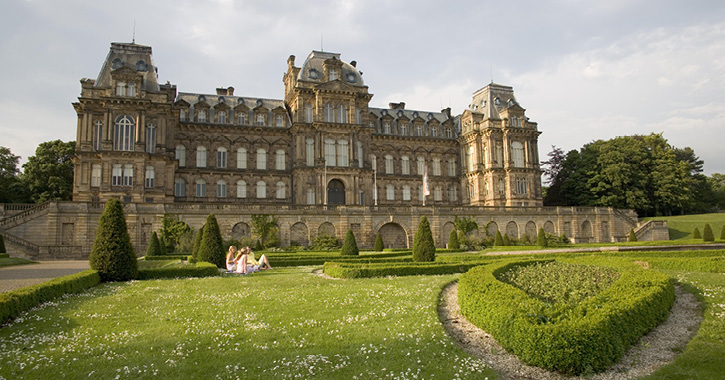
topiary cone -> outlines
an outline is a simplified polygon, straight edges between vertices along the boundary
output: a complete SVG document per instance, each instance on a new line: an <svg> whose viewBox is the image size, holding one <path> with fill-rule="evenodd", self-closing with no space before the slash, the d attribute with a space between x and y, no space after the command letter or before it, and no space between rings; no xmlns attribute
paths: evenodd
<svg viewBox="0 0 725 380"><path fill-rule="evenodd" d="M456 250L460 249L460 242L459 242L457 230L453 229L455 230L452 230L449 236L449 240L448 247L450 249Z"/></svg>
<svg viewBox="0 0 725 380"><path fill-rule="evenodd" d="M540 228L538 232L537 241L537 246L542 247L546 247L548 246L548 242L546 238L545 232L544 232L543 228Z"/></svg>
<svg viewBox="0 0 725 380"><path fill-rule="evenodd" d="M135 279L138 272L136 256L129 235L121 202L117 199L111 199L106 202L105 210L100 218L89 260L91 268L97 270L102 281L125 281Z"/></svg>
<svg viewBox="0 0 725 380"><path fill-rule="evenodd" d="M350 229L348 229L345 238L340 255L355 256L359 255L359 251L357 246L355 237L353 231Z"/></svg>
<svg viewBox="0 0 725 380"><path fill-rule="evenodd" d="M414 237L412 258L414 262L430 262L435 261L435 247L429 223L426 216L422 216L419 223L417 232Z"/></svg>
<svg viewBox="0 0 725 380"><path fill-rule="evenodd" d="M220 230L214 214L210 214L207 218L198 252L198 261L208 262L213 264L220 268L225 268L225 255Z"/></svg>
<svg viewBox="0 0 725 380"><path fill-rule="evenodd" d="M381 234L378 232L376 236L376 238L374 246L374 250L377 251L383 251L384 249L384 243Z"/></svg>
<svg viewBox="0 0 725 380"><path fill-rule="evenodd" d="M146 252L146 257L153 256L157 256L161 254L161 252L160 243L156 232L153 232L150 239Z"/></svg>
<svg viewBox="0 0 725 380"><path fill-rule="evenodd" d="M693 238L696 239L701 239L702 237L702 236L698 228L696 227L693 232Z"/></svg>
<svg viewBox="0 0 725 380"><path fill-rule="evenodd" d="M494 242L494 246L504 246L504 241L502 236L499 230L497 230L495 235Z"/></svg>
<svg viewBox="0 0 725 380"><path fill-rule="evenodd" d="M714 237L712 229L708 222L706 223L704 227L703 234L703 241L707 242L711 242L714 241Z"/></svg>

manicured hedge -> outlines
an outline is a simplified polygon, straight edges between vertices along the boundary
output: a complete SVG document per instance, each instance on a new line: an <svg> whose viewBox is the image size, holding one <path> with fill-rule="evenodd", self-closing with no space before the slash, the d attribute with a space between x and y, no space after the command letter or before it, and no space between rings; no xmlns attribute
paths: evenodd
<svg viewBox="0 0 725 380"><path fill-rule="evenodd" d="M9 258L9 254L5 253L0 253L0 258Z"/></svg>
<svg viewBox="0 0 725 380"><path fill-rule="evenodd" d="M443 263L435 262L417 262L361 263L341 262L325 262L323 272L331 277L342 278L363 278L393 276L428 275L435 275L461 273L468 271L472 267L484 264L480 262Z"/></svg>
<svg viewBox="0 0 725 380"><path fill-rule="evenodd" d="M100 283L100 277L97 271L89 269L78 273L53 279L43 283L29 286L12 291L0 294L0 324L17 317L22 313L40 304L69 293L77 293L97 285Z"/></svg>
<svg viewBox="0 0 725 380"><path fill-rule="evenodd" d="M518 261L506 261L472 269L460 277L458 295L462 313L471 322L490 333L502 346L528 364L568 374L583 374L600 372L619 359L643 335L666 319L675 297L672 281L665 274L645 269L622 271L619 280L597 295L589 298L570 308L563 305L550 304L529 296L522 290L498 280L496 276L514 266L547 260Z"/></svg>
<svg viewBox="0 0 725 380"><path fill-rule="evenodd" d="M725 257L706 257L704 258L660 258L648 259L646 260L649 264L651 268L657 269L680 270L700 272L725 273Z"/></svg>
<svg viewBox="0 0 725 380"><path fill-rule="evenodd" d="M323 254L319 253L313 254L280 253L272 252L266 253L272 267L308 266L311 265L322 265L326 262L331 261L351 261L355 262L359 261L364 262L368 260L375 260L389 258L400 258L409 255L409 252L392 252L369 254L361 254L358 256L343 256L338 253L328 254ZM256 258L260 258L259 253Z"/></svg>
<svg viewBox="0 0 725 380"><path fill-rule="evenodd" d="M197 262L199 263L180 266L143 269L139 269L138 276L139 281L140 280L174 278L203 277L219 276L219 271L216 265L208 262Z"/></svg>
<svg viewBox="0 0 725 380"><path fill-rule="evenodd" d="M155 260L183 260L185 261L190 259L190 255L160 255L158 256L146 256L145 255L144 260L148 261Z"/></svg>

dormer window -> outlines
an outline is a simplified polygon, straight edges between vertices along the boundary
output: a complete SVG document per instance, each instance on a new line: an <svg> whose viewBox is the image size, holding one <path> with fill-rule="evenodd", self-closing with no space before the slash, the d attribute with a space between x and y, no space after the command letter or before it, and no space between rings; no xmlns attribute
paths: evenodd
<svg viewBox="0 0 725 380"><path fill-rule="evenodd" d="M180 121L186 121L186 110L181 108L179 116L180 117Z"/></svg>
<svg viewBox="0 0 725 380"><path fill-rule="evenodd" d="M265 118L263 114L258 114L256 117L256 124L259 126L264 126L265 124Z"/></svg>
<svg viewBox="0 0 725 380"><path fill-rule="evenodd" d="M218 114L218 122L221 123L226 123L227 121L227 115L225 111L219 111Z"/></svg>
<svg viewBox="0 0 725 380"><path fill-rule="evenodd" d="M122 67L123 65L122 61L118 58L117 58L112 61L112 68L115 69Z"/></svg>
<svg viewBox="0 0 725 380"><path fill-rule="evenodd" d="M136 86L135 82L132 82L128 84L127 92L127 96L133 97L136 96Z"/></svg>
<svg viewBox="0 0 725 380"><path fill-rule="evenodd" d="M276 127L284 127L284 120L283 115L276 115L276 119L275 123Z"/></svg>
<svg viewBox="0 0 725 380"><path fill-rule="evenodd" d="M494 102L495 106L500 107L501 105L501 101L499 97L496 97L494 100Z"/></svg>
<svg viewBox="0 0 725 380"><path fill-rule="evenodd" d="M206 122L206 111L204 110L198 110L197 113L197 121L200 122Z"/></svg>
<svg viewBox="0 0 725 380"><path fill-rule="evenodd" d="M147 70L147 66L145 62L143 60L139 60L136 64L136 70L139 71L145 71Z"/></svg>
<svg viewBox="0 0 725 380"><path fill-rule="evenodd" d="M383 126L383 130L385 134L390 134L391 132L390 124L387 121Z"/></svg>
<svg viewBox="0 0 725 380"><path fill-rule="evenodd" d="M312 79L318 79L319 75L317 70L313 69L310 69L309 72L309 78Z"/></svg>
<svg viewBox="0 0 725 380"><path fill-rule="evenodd" d="M116 95L119 96L126 96L126 86L125 82L118 81L116 85Z"/></svg>
<svg viewBox="0 0 725 380"><path fill-rule="evenodd" d="M330 69L329 72L329 79L330 81L337 80L338 78L338 73L336 69Z"/></svg>
<svg viewBox="0 0 725 380"><path fill-rule="evenodd" d="M515 103L513 99L509 99L508 101L508 105L509 107L514 105Z"/></svg>

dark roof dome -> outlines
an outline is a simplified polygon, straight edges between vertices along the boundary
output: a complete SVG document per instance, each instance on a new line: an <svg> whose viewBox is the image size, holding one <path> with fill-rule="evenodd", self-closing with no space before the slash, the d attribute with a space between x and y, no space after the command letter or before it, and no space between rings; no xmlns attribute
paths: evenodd
<svg viewBox="0 0 725 380"><path fill-rule="evenodd" d="M339 53L335 53L316 51L312 51L307 58L302 66L297 79L302 81L327 82L328 80L325 74L325 62L334 62L334 60L340 61L341 72L337 73L337 77L330 80L340 80L344 83L355 86L364 86L361 72L356 69L352 64L342 61Z"/></svg>

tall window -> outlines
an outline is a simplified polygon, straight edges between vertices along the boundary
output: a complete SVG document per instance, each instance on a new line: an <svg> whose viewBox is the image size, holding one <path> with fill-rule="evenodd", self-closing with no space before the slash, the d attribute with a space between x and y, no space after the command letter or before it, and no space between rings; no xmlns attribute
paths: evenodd
<svg viewBox="0 0 725 380"><path fill-rule="evenodd" d="M330 69L329 72L329 79L330 81L337 80L338 78L338 73L336 69Z"/></svg>
<svg viewBox="0 0 725 380"><path fill-rule="evenodd" d="M514 167L524 167L524 148L522 143L520 142L512 142L511 146L512 148L512 155L513 163Z"/></svg>
<svg viewBox="0 0 725 380"><path fill-rule="evenodd" d="M186 117L187 113L185 109L181 109L179 114L180 120L181 121L186 121Z"/></svg>
<svg viewBox="0 0 725 380"><path fill-rule="evenodd" d="M306 165L312 167L310 166L314 166L314 139L312 138L306 138L305 143L306 141L306 149L305 153Z"/></svg>
<svg viewBox="0 0 725 380"><path fill-rule="evenodd" d="M177 197L185 197L186 195L186 185L185 180L181 178L177 178L175 181L174 194Z"/></svg>
<svg viewBox="0 0 725 380"><path fill-rule="evenodd" d="M416 125L415 128L415 135L418 136L422 136L422 126L420 125Z"/></svg>
<svg viewBox="0 0 725 380"><path fill-rule="evenodd" d="M278 127L284 127L284 120L283 115L276 115L275 120L275 125Z"/></svg>
<svg viewBox="0 0 725 380"><path fill-rule="evenodd" d="M237 181L237 198L246 198L247 196L247 185L245 181L244 180L241 180Z"/></svg>
<svg viewBox="0 0 725 380"><path fill-rule="evenodd" d="M386 187L386 199L389 200L394 200L395 196L394 187L392 184L388 184Z"/></svg>
<svg viewBox="0 0 725 380"><path fill-rule="evenodd" d="M474 171L475 169L475 150L473 146L469 146L467 150L466 158L467 168L469 172Z"/></svg>
<svg viewBox="0 0 725 380"><path fill-rule="evenodd" d="M452 138L452 130L450 128L446 128L445 131L445 136L448 138Z"/></svg>
<svg viewBox="0 0 725 380"><path fill-rule="evenodd" d="M383 133L388 134L392 133L391 132L391 127L389 122L385 122L383 125Z"/></svg>
<svg viewBox="0 0 725 380"><path fill-rule="evenodd" d="M410 186L406 185L404 185L403 188L403 200L406 201L410 201L411 199L411 191Z"/></svg>
<svg viewBox="0 0 725 380"><path fill-rule="evenodd" d="M206 181L202 179L200 179L196 181L195 186L195 196L198 197L206 197Z"/></svg>
<svg viewBox="0 0 725 380"><path fill-rule="evenodd" d="M185 167L186 165L186 150L185 146L180 144L176 146L175 157L178 161L179 163L179 167Z"/></svg>
<svg viewBox="0 0 725 380"><path fill-rule="evenodd" d="M267 157L266 150L262 148L258 149L257 148L256 159L256 166L258 170L266 170L267 166L267 161L266 163Z"/></svg>
<svg viewBox="0 0 725 380"><path fill-rule="evenodd" d="M433 194L434 192L434 200L437 201L441 201L442 199L442 190L440 186L436 186L434 189Z"/></svg>
<svg viewBox="0 0 725 380"><path fill-rule="evenodd" d="M305 107L305 122L308 123L312 123L313 121L313 108L311 104L307 104Z"/></svg>
<svg viewBox="0 0 725 380"><path fill-rule="evenodd" d="M419 201L421 201L422 202L424 198L424 194L423 187L424 186L420 185L418 187L418 195Z"/></svg>
<svg viewBox="0 0 725 380"><path fill-rule="evenodd" d="M116 95L119 96L126 96L126 86L125 82L120 82L120 81L116 83Z"/></svg>
<svg viewBox="0 0 725 380"><path fill-rule="evenodd" d="M132 151L135 138L135 122L129 115L122 115L117 118L115 123L114 138L114 150L119 151Z"/></svg>
<svg viewBox="0 0 725 380"><path fill-rule="evenodd" d="M451 176L455 176L457 175L456 170L456 164L455 160L451 159L452 160L448 160L448 175Z"/></svg>
<svg viewBox="0 0 725 380"><path fill-rule="evenodd" d="M223 180L219 180L217 181L217 185L216 194L217 198L226 198L227 194L227 185L225 181Z"/></svg>
<svg viewBox="0 0 725 380"><path fill-rule="evenodd" d="M496 163L499 165L503 165L503 155L502 142L497 140L495 148Z"/></svg>
<svg viewBox="0 0 725 380"><path fill-rule="evenodd" d="M361 124L361 110L356 108L354 109L355 115L355 123L357 124Z"/></svg>
<svg viewBox="0 0 725 380"><path fill-rule="evenodd" d="M247 150L244 148L238 148L237 151L237 169L247 169Z"/></svg>
<svg viewBox="0 0 725 380"><path fill-rule="evenodd" d="M256 118L256 125L260 126L264 126L265 124L265 115L261 113L257 113Z"/></svg>
<svg viewBox="0 0 725 380"><path fill-rule="evenodd" d="M126 186L133 186L133 165L129 164L124 165L123 178L123 185Z"/></svg>
<svg viewBox="0 0 725 380"><path fill-rule="evenodd" d="M386 155L385 158L385 170L386 174L392 174L394 173L393 162L393 157L390 155Z"/></svg>
<svg viewBox="0 0 725 380"><path fill-rule="evenodd" d="M338 105L337 116L337 122L340 123L347 123L348 121L347 108L342 105Z"/></svg>
<svg viewBox="0 0 725 380"><path fill-rule="evenodd" d="M263 181L258 181L256 185L256 192L257 198L261 199L266 198L266 183Z"/></svg>
<svg viewBox="0 0 725 380"><path fill-rule="evenodd" d="M404 123L402 124L400 124L400 134L405 136L408 135L408 125Z"/></svg>
<svg viewBox="0 0 725 380"><path fill-rule="evenodd" d="M433 126L432 128L431 126L431 136L436 137L439 135L438 127L437 126Z"/></svg>
<svg viewBox="0 0 725 380"><path fill-rule="evenodd" d="M527 194L527 180L524 178L516 178L516 193L519 194Z"/></svg>
<svg viewBox="0 0 725 380"><path fill-rule="evenodd" d="M227 121L227 115L226 111L219 111L218 114L218 122L221 123L226 123Z"/></svg>
<svg viewBox="0 0 725 380"><path fill-rule="evenodd" d="M449 201L452 202L456 202L457 200L457 190L455 185L450 185L448 191L449 197Z"/></svg>
<svg viewBox="0 0 725 380"><path fill-rule="evenodd" d="M217 150L217 168L227 168L227 152L226 148L220 146Z"/></svg>
<svg viewBox="0 0 725 380"><path fill-rule="evenodd" d="M96 151L100 151L102 148L103 123L103 122L99 120L98 120L94 122L93 133L93 149Z"/></svg>
<svg viewBox="0 0 725 380"><path fill-rule="evenodd" d="M207 155L207 151L205 147L203 146L199 146L197 147L196 158L196 167L202 168L206 167Z"/></svg>
<svg viewBox="0 0 725 380"><path fill-rule="evenodd" d="M91 187L100 187L101 185L102 173L102 168L100 164L94 164L92 165L91 178Z"/></svg>
<svg viewBox="0 0 725 380"><path fill-rule="evenodd" d="M500 177L498 181L498 191L500 195L506 194L505 193L505 182L504 178Z"/></svg>
<svg viewBox="0 0 725 380"><path fill-rule="evenodd" d="M309 205L314 205L315 203L315 189L313 188L308 188L306 192L306 203Z"/></svg>
<svg viewBox="0 0 725 380"><path fill-rule="evenodd" d="M145 172L145 176L144 187L147 188L154 188L155 186L155 170L153 166L146 166Z"/></svg>
<svg viewBox="0 0 725 380"><path fill-rule="evenodd" d="M337 161L338 166L346 167L349 166L348 142L349 141L340 138L337 143Z"/></svg>
<svg viewBox="0 0 725 380"><path fill-rule="evenodd" d="M206 122L206 110L198 110L197 113L197 121L200 122Z"/></svg>
<svg viewBox="0 0 725 380"><path fill-rule="evenodd" d="M241 125L245 125L247 123L246 118L246 112L242 111L241 111L237 113L237 124Z"/></svg>
<svg viewBox="0 0 725 380"><path fill-rule="evenodd" d="M325 104L323 107L324 113L324 121L327 122L334 122L334 111L333 106L329 104Z"/></svg>
<svg viewBox="0 0 725 380"><path fill-rule="evenodd" d="M439 176L441 175L441 171L440 158L433 158L433 171L432 175L435 176Z"/></svg>
<svg viewBox="0 0 725 380"><path fill-rule="evenodd" d="M280 149L276 151L275 162L275 169L278 170L286 170L286 156L285 151Z"/></svg>
<svg viewBox="0 0 725 380"><path fill-rule="evenodd" d="M284 182L279 180L276 184L276 192L275 194L277 199L284 199L286 196L286 186Z"/></svg>
<svg viewBox="0 0 725 380"><path fill-rule="evenodd" d="M146 152L151 153L155 153L156 145L157 129L155 125L151 124L147 126L146 133Z"/></svg>
<svg viewBox="0 0 725 380"><path fill-rule="evenodd" d="M136 95L136 86L135 82L132 82L128 84L128 88L127 95L130 97L135 97Z"/></svg>
<svg viewBox="0 0 725 380"><path fill-rule="evenodd" d="M362 142L358 141L357 142L357 151L358 167L361 168L363 167L363 146Z"/></svg>
<svg viewBox="0 0 725 380"><path fill-rule="evenodd" d="M328 166L336 166L336 160L335 141L332 139L327 138L329 139L325 139L325 165Z"/></svg>
<svg viewBox="0 0 725 380"><path fill-rule="evenodd" d="M401 156L401 173L404 175L409 175L410 173L410 165L408 156Z"/></svg>
<svg viewBox="0 0 725 380"><path fill-rule="evenodd" d="M123 182L123 165L119 164L113 164L112 167L112 186L122 186Z"/></svg>
<svg viewBox="0 0 725 380"><path fill-rule="evenodd" d="M424 157L417 157L417 175L423 175L424 171L425 161Z"/></svg>

